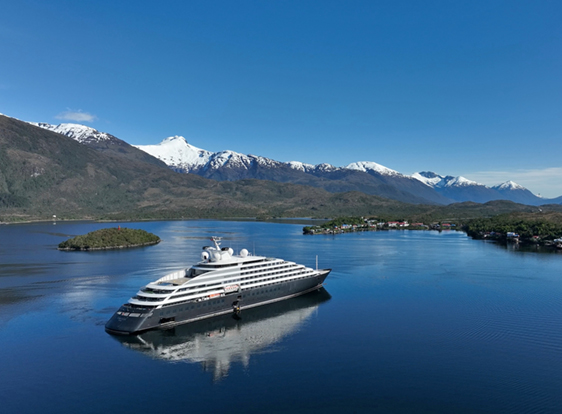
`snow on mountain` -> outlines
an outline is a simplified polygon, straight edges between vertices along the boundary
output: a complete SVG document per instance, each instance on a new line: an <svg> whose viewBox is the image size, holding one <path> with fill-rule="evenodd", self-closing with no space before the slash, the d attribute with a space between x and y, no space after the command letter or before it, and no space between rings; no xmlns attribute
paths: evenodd
<svg viewBox="0 0 562 414"><path fill-rule="evenodd" d="M416 179L431 187L441 194L453 200L461 202L466 201L485 202L493 200L509 200L518 203L530 205L539 205L544 203L544 200L534 194L524 187L512 181L508 181L498 185L490 187L467 179L463 177L441 176L432 172L420 172L412 175L411 177Z"/></svg>
<svg viewBox="0 0 562 414"><path fill-rule="evenodd" d="M506 199L525 204L536 205L543 204L546 199L536 196L524 187L511 181L506 182L493 187L489 187L463 177L444 176L428 171L415 173L410 176L405 175L374 162L364 161L351 163L344 167L338 167L325 163L314 165L297 161L281 162L271 159L254 155L246 155L232 151L211 152L189 144L184 137L176 136L167 138L157 145L140 145L132 146L114 136L80 124L64 123L57 125L29 122L29 124L67 136L100 151L112 151L118 155L124 155L157 164L162 162L178 172L193 172L208 178L223 180L232 180L254 178L285 182L293 180L301 184L320 186L326 185L325 179L334 180L334 184L327 185L329 191L346 191L350 189L376 194L381 191L381 182L395 189L382 196L403 198L406 202L429 202L445 203L450 200L483 202L499 199ZM348 174L352 171L360 171L368 174L374 182L358 176ZM425 186L411 185L420 181ZM407 194L413 195L415 199L408 198ZM301 171L305 176L298 175ZM557 198L552 202L559 202Z"/></svg>
<svg viewBox="0 0 562 414"><path fill-rule="evenodd" d="M418 180L427 185L430 187L436 187L438 183L442 181L444 177L438 175L434 173L428 172L424 172L420 173L416 172L416 173L412 174L411 177Z"/></svg>
<svg viewBox="0 0 562 414"><path fill-rule="evenodd" d="M512 181L507 181L503 183L496 186L491 187L498 190L527 190L526 188Z"/></svg>
<svg viewBox="0 0 562 414"><path fill-rule="evenodd" d="M187 172L195 168L201 167L206 165L214 154L212 152L198 148L189 144L183 136L173 136L165 139L157 145L135 145L133 146L159 159L171 167L175 169Z"/></svg>
<svg viewBox="0 0 562 414"><path fill-rule="evenodd" d="M502 191L511 190L528 190L524 187L512 181L508 181L504 183L495 186L489 187L485 185L465 178L461 176L456 177L450 176L442 176L430 171L426 171L422 172L418 172L411 175L411 177L416 179L433 188L457 187L480 186Z"/></svg>
<svg viewBox="0 0 562 414"><path fill-rule="evenodd" d="M481 186L485 187L485 185L476 182L465 178L461 176L456 177L450 176L442 176L435 173L427 171L428 172L418 172L411 175L412 178L416 179L433 188L459 187L476 186Z"/></svg>
<svg viewBox="0 0 562 414"><path fill-rule="evenodd" d="M29 122L29 124L61 134L72 138L81 143L94 142L109 140L113 137L110 134L104 133L90 127L78 124L66 123L55 125L44 123Z"/></svg>
<svg viewBox="0 0 562 414"><path fill-rule="evenodd" d="M481 184L471 180L469 180L461 176L457 176L459 177L448 178L450 177L445 177L446 182L445 182L444 186L447 187L456 187L477 186L484 186L484 184Z"/></svg>
<svg viewBox="0 0 562 414"><path fill-rule="evenodd" d="M219 152L213 154L204 169L217 169L228 166L230 168L234 168L249 169L253 163L257 161L255 156L248 156L243 154L228 150ZM263 164L267 165L267 162L263 162Z"/></svg>
<svg viewBox="0 0 562 414"><path fill-rule="evenodd" d="M270 168L285 166L298 171L307 172L331 172L343 169L356 170L366 172L374 172L384 175L402 176L397 172L374 162L356 162L344 167L336 167L327 163L315 165L308 164L297 161L285 162L276 161L269 158L253 155L246 155L228 150L214 153L190 145L183 137L175 136L166 139L156 145L138 145L134 147L142 150L159 159L174 169L188 172L217 170L221 168L242 169L249 169L254 165Z"/></svg>
<svg viewBox="0 0 562 414"><path fill-rule="evenodd" d="M267 167L273 168L282 165L286 165L286 163L284 163L277 161L264 157L253 155L248 155L248 157L253 159L256 163L262 166Z"/></svg>
<svg viewBox="0 0 562 414"><path fill-rule="evenodd" d="M295 170L306 172L314 169L315 167L314 165L310 164L308 164L296 161L291 161L286 163L289 167Z"/></svg>
<svg viewBox="0 0 562 414"><path fill-rule="evenodd" d="M138 145L134 147L142 150L159 159L175 170L186 172L194 172L202 170L207 171L218 170L222 168L239 169L248 169L255 164L265 167L275 167L284 164L267 158L251 155L246 155L228 150L217 152L216 153L198 148L188 143L184 137L177 136L167 138L157 145Z"/></svg>
<svg viewBox="0 0 562 414"><path fill-rule="evenodd" d="M366 161L362 161L360 162L355 162L348 165L344 168L366 172L375 172L384 175L402 175L396 171L381 165L374 162Z"/></svg>
<svg viewBox="0 0 562 414"><path fill-rule="evenodd" d="M338 170L339 168L332 165L328 163L320 163L322 164L315 165L314 168L315 171L325 172L329 172Z"/></svg>

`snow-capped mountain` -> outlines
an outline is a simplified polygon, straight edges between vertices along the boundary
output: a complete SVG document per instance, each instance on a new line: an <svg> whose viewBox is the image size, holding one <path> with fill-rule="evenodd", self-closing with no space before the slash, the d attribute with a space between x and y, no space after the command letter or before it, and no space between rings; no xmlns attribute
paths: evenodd
<svg viewBox="0 0 562 414"><path fill-rule="evenodd" d="M303 172L320 171L332 171L338 168L328 164L324 164L314 165L302 163L297 161L287 162L280 162L264 157L252 155L247 155L229 150L222 151L214 153L194 146L188 143L184 137L180 136L175 136L164 139L161 143L154 145L137 145L135 147L144 151L163 161L174 170L182 172L190 172L208 176L220 169L241 169L248 170L258 166L269 168L275 168L286 167L294 170Z"/></svg>
<svg viewBox="0 0 562 414"><path fill-rule="evenodd" d="M547 201L541 197L535 195L530 191L524 187L512 181L507 181L507 182L491 187L493 189L500 193L502 197L509 199L509 200L523 204L534 205L539 205L543 204Z"/></svg>
<svg viewBox="0 0 562 414"><path fill-rule="evenodd" d="M172 168L178 171L188 172L211 171L226 167L233 168L251 168L255 165L271 168L287 167L294 170L308 173L315 172L329 172L345 170L351 170L390 176L404 176L398 172L374 162L365 161L352 163L344 167L336 167L327 163L315 165L307 164L298 161L280 162L264 157L252 155L246 155L228 150L214 153L201 149L189 144L183 136L173 136L165 139L157 145L138 145L134 147L144 151L163 161Z"/></svg>
<svg viewBox="0 0 562 414"><path fill-rule="evenodd" d="M302 171L304 172L312 170L316 167L312 164L308 164L296 161L292 161L286 163L289 167L298 171Z"/></svg>
<svg viewBox="0 0 562 414"><path fill-rule="evenodd" d="M465 187L474 186L485 186L481 184L461 176L456 177L452 176L442 176L432 172L420 172L412 174L412 177L433 188Z"/></svg>
<svg viewBox="0 0 562 414"><path fill-rule="evenodd" d="M78 124L66 123L55 125L44 123L28 122L28 124L66 136L75 140L89 147L99 151L121 157L127 157L148 162L154 164L162 166L166 165L165 163L147 153L136 148L108 133L102 132L90 127Z"/></svg>
<svg viewBox="0 0 562 414"><path fill-rule="evenodd" d="M374 162L366 161L362 161L360 162L355 162L348 165L343 168L354 170L361 171L369 173L373 173L374 172L379 174L392 176L395 175L403 175L396 171L381 165Z"/></svg>
<svg viewBox="0 0 562 414"><path fill-rule="evenodd" d="M214 153L192 146L182 137L169 137L156 145L135 146L165 162L171 168L179 172L187 172L218 180L261 179L282 182L287 182L318 187L334 192L358 191L413 203L434 203L445 204L451 201L439 195L433 190L413 179L374 162L356 162L344 167L338 167L325 163L316 165L306 164L298 161L282 162L255 155L246 155L232 151L222 151Z"/></svg>
<svg viewBox="0 0 562 414"><path fill-rule="evenodd" d="M214 153L196 147L191 145L181 136L174 136L165 139L160 143L155 145L133 146L141 150L146 152L159 159L177 171L182 172L189 172L207 164Z"/></svg>
<svg viewBox="0 0 562 414"><path fill-rule="evenodd" d="M65 123L57 125L30 122L29 124L64 135L92 148L118 156L139 159L170 168L180 173L192 173L208 178L219 180L259 179L307 185L323 188L331 192L356 191L412 203L425 203L448 204L452 202L473 201L482 203L493 200L505 199L524 204L539 205L550 202L561 203L558 199L547 200L536 196L523 187L511 181L493 187L489 187L463 177L443 176L427 171L408 176L371 161L355 162L341 168L325 163L314 165L297 161L283 162L255 155L247 155L228 150L215 153L190 145L184 137L176 136L167 138L157 145L132 146L112 135L84 125Z"/></svg>
<svg viewBox="0 0 562 414"><path fill-rule="evenodd" d="M526 188L512 181L505 181L507 182L491 187L499 191L502 190L506 190L510 191L517 190L527 190Z"/></svg>
<svg viewBox="0 0 562 414"><path fill-rule="evenodd" d="M170 167L178 172L193 173L210 178L229 180L235 180L245 178L255 178L244 173L258 167L273 168L277 168L287 164L275 161L268 158L251 155L247 155L228 150L218 152L214 153L194 146L188 143L184 137L180 136L173 136L165 139L157 145L140 145L135 147L148 153L164 162Z"/></svg>
<svg viewBox="0 0 562 414"><path fill-rule="evenodd" d="M526 188L512 181L508 181L504 183L491 187L467 179L461 176L456 177L450 176L442 176L430 171L423 171L425 172L414 173L412 177L424 183L446 197L459 202L468 201L473 201L482 203L494 200L504 199L524 204L533 205L537 205L544 204L545 200L533 194Z"/></svg>
<svg viewBox="0 0 562 414"><path fill-rule="evenodd" d="M72 138L81 143L86 143L110 140L115 137L109 134L102 132L90 127L78 124L68 123L62 123L58 125L53 125L46 123L29 122L30 124L67 136Z"/></svg>

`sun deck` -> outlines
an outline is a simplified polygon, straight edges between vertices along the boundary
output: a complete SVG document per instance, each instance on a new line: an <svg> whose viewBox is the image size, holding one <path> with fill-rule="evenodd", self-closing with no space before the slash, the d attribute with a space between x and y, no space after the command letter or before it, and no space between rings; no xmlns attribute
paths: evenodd
<svg viewBox="0 0 562 414"><path fill-rule="evenodd" d="M157 285L167 286L171 286L169 285L178 286L182 285L185 283L190 280L190 278L182 277L174 279L172 279L158 282Z"/></svg>
<svg viewBox="0 0 562 414"><path fill-rule="evenodd" d="M188 274L188 269L182 269L182 270L171 273L161 278L156 281L150 284L164 286L178 286L184 284L192 278L186 277Z"/></svg>

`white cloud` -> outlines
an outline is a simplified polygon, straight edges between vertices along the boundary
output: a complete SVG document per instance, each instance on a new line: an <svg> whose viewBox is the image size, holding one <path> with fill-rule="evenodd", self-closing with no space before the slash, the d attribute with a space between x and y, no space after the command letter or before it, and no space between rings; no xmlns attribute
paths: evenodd
<svg viewBox="0 0 562 414"><path fill-rule="evenodd" d="M540 195L546 198L554 198L562 195L562 167L555 167L543 169L523 169L508 171L483 171L465 174L472 179L481 182L487 185L496 185L509 180L513 181L527 188L532 192Z"/></svg>
<svg viewBox="0 0 562 414"><path fill-rule="evenodd" d="M98 118L94 115L90 114L86 112L82 112L82 110L72 110L68 109L68 110L59 114L55 116L56 119L68 121L83 122L92 122Z"/></svg>

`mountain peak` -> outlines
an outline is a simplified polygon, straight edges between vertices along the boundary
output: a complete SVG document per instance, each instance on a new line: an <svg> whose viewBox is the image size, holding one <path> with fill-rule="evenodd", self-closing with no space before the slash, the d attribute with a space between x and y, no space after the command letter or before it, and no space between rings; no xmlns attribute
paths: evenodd
<svg viewBox="0 0 562 414"><path fill-rule="evenodd" d="M58 125L54 125L46 123L29 122L29 124L48 130L70 137L81 143L96 141L96 142L108 140L112 139L112 135L99 131L91 127L79 124L69 123L62 123Z"/></svg>
<svg viewBox="0 0 562 414"><path fill-rule="evenodd" d="M344 168L355 170L366 172L375 172L384 175L401 175L396 171L388 168L384 166L374 162L368 161L362 161L358 162L355 162L348 165Z"/></svg>
<svg viewBox="0 0 562 414"><path fill-rule="evenodd" d="M315 168L316 170L325 172L330 171L336 170L338 168L328 163L322 163L315 166Z"/></svg>
<svg viewBox="0 0 562 414"><path fill-rule="evenodd" d="M174 142L178 141L182 143L188 144L187 139L186 141L185 137L178 135L174 135L176 136L171 136L167 138L164 139L160 144L160 145L166 143Z"/></svg>
<svg viewBox="0 0 562 414"><path fill-rule="evenodd" d="M450 187L471 186L484 186L484 185L468 179L464 177L460 176L456 177L446 177L444 178L448 179L444 186Z"/></svg>
<svg viewBox="0 0 562 414"><path fill-rule="evenodd" d="M426 171L422 172L418 172L411 175L412 178L416 179L433 188L446 188L457 187L480 186L485 187L484 185L468 179L464 177L460 176L456 177L452 176L442 176L430 171Z"/></svg>
<svg viewBox="0 0 562 414"><path fill-rule="evenodd" d="M176 135L166 138L156 145L135 145L135 147L148 153L164 162L171 167L176 170L188 172L194 168L205 165L214 153L204 150L189 144L183 136Z"/></svg>
<svg viewBox="0 0 562 414"><path fill-rule="evenodd" d="M297 161L291 161L286 163L289 167L295 170L296 170L305 172L315 168L315 166L311 164L308 164Z"/></svg>
<svg viewBox="0 0 562 414"><path fill-rule="evenodd" d="M437 186L442 182L445 177L439 175L433 172L427 171L422 171L424 172L418 172L414 173L411 177L420 181L428 186L433 188Z"/></svg>
<svg viewBox="0 0 562 414"><path fill-rule="evenodd" d="M496 186L492 187L493 188L499 190L527 190L526 188L510 180Z"/></svg>

